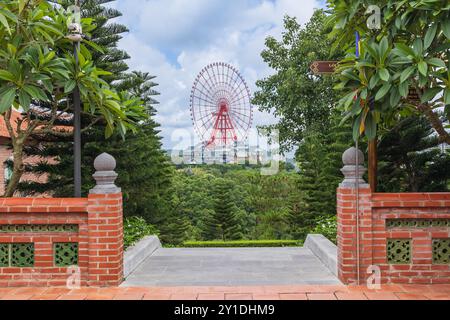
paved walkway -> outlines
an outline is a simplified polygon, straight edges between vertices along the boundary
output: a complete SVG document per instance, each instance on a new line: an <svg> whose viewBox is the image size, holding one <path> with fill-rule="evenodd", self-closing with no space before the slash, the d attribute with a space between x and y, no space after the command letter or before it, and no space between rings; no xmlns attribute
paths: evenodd
<svg viewBox="0 0 450 320"><path fill-rule="evenodd" d="M450 285L397 285L383 286L381 290L369 290L364 287L347 287L339 284L338 286L262 286L240 287L190 287L118 288L84 288L76 290L71 290L64 288L0 288L0 300L450 300Z"/></svg>
<svg viewBox="0 0 450 320"><path fill-rule="evenodd" d="M270 285L336 285L341 283L321 262L308 248L232 248L226 249L206 248L204 249L159 249L136 269L126 280L122 287L171 286L237 286Z"/></svg>

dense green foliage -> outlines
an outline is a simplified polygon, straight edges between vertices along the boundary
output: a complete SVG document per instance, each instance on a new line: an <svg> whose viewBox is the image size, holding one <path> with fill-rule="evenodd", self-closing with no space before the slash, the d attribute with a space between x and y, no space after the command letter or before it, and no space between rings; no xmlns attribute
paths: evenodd
<svg viewBox="0 0 450 320"><path fill-rule="evenodd" d="M438 137L433 134L433 129L427 120L423 117L409 117L400 122L388 133L381 140L379 146L380 163L379 172L379 191L384 192L443 192L448 190L448 182L450 178L450 154L441 150Z"/></svg>
<svg viewBox="0 0 450 320"><path fill-rule="evenodd" d="M243 237L240 231L240 226L237 214L237 208L234 202L230 201L235 190L233 182L218 178L215 182L213 188L213 212L206 217L203 223L202 237L207 240L224 240L222 241L237 240Z"/></svg>
<svg viewBox="0 0 450 320"><path fill-rule="evenodd" d="M127 248L134 245L138 241L147 236L153 235L157 235L160 233L155 226L149 224L141 217L129 217L124 219L123 225L124 227L124 247Z"/></svg>
<svg viewBox="0 0 450 320"><path fill-rule="evenodd" d="M103 52L98 52L93 56L93 60L111 73L106 80L112 87L121 92L126 92L140 98L150 119L139 123L136 132L129 133L124 141L119 135L114 135L108 140L104 140L103 133L106 123L99 121L92 126L86 127L92 120L90 114L83 114L82 150L82 191L85 196L94 185L93 174L93 160L104 151L116 157L118 178L116 182L122 189L124 196L124 216L139 216L145 218L147 222L161 226L170 220L169 199L168 190L171 185L173 169L161 147L161 139L158 135L158 125L153 119L157 102L154 97L160 94L153 89L158 85L154 82L154 76L137 71L129 73L128 67L125 61L128 57L127 53L119 50L117 46L122 34L127 31L127 27L110 21L122 15L116 10L102 5L113 1L95 0L83 1L82 16L93 18L97 26L91 32L91 41L103 48ZM63 136L53 133L33 136L41 143L37 146L27 146L26 151L29 156L38 156L42 160L37 165L26 168L28 172L48 176L48 181L41 183L26 181L20 184L20 190L28 196L47 192L58 197L71 196L73 192L73 159L72 136ZM73 122L69 119L59 124L71 126ZM59 1L64 6L71 5L71 1ZM49 158L57 161L49 162Z"/></svg>
<svg viewBox="0 0 450 320"><path fill-rule="evenodd" d="M303 241L291 240L241 240L239 241L188 241L183 243L183 247L190 248L198 248L196 247L205 248L228 248L251 247L292 247L301 246L303 243Z"/></svg>
<svg viewBox="0 0 450 320"><path fill-rule="evenodd" d="M282 38L279 42L273 37L266 38L266 48L261 55L263 59L276 73L256 83L260 90L255 93L255 97L252 102L262 111L271 112L279 118L278 124L266 128L270 130L279 130L281 149L285 151L297 146L302 142L306 132L311 129L321 132L327 132L330 122L330 114L337 101L336 94L333 90L333 77L319 77L313 76L310 67L313 61L320 60L339 60L343 55L338 52L330 54L331 41L327 36L331 29L324 26L326 15L322 10L317 10L309 22L303 27L293 18L286 16L284 23L284 30Z"/></svg>
<svg viewBox="0 0 450 320"><path fill-rule="evenodd" d="M332 28L325 26L326 14L321 10L317 10L309 22L304 26L299 25L294 18L286 17L284 23L285 31L280 42L270 37L266 41L266 48L262 54L264 61L277 72L273 75L256 83L260 90L256 93L253 102L262 111L270 111L280 119L279 123L269 128L273 130L278 129L280 133L280 143L285 151L297 147L296 155L299 171L295 187L298 191L294 209L289 211L278 210L270 216L273 221L281 221L285 227L281 231L302 240L316 225L318 219L335 215L335 202L336 188L341 180L342 154L352 144L351 133L348 127L340 125L342 117L336 109L338 99L333 88L335 81L333 76L314 76L310 67L315 60L337 60L343 57L343 53L337 52L331 53L330 49L332 42L328 35Z"/></svg>
<svg viewBox="0 0 450 320"><path fill-rule="evenodd" d="M296 210L287 214L288 228L282 231L297 239L303 239L311 230L326 234L331 240L336 241L336 189L342 180L342 153L353 144L353 136L357 136L359 126L355 127L354 135L351 126L344 120L351 115L342 112L336 100L340 100L333 89L340 79L332 75L315 76L309 68L314 60L341 60L344 56L341 50L348 50L354 54L354 28L347 28L341 35L336 31L329 35L330 29L339 27L325 22L338 16L349 18L341 23L346 24L351 18L351 12L357 11L361 14L361 4L367 1L357 1L352 5L347 1L329 1L340 3L338 10L328 19L322 11L318 10L304 27L299 25L294 19L287 17L285 21L285 31L280 42L270 37L266 41L266 48L262 54L264 61L275 70L275 74L256 83L260 88L253 101L263 111L269 111L280 118L280 122L270 129L279 129L281 142L285 150L293 146L297 146L296 159L299 167L298 180L298 198ZM448 156L441 153L437 148L438 138L429 136L433 133L430 125L426 126L422 119L421 124L410 125L413 119L402 122L393 128L397 124L392 122L383 127L378 155L381 161L379 175L380 189L393 192L418 191L447 191L449 169ZM352 110L362 114L364 103L356 99ZM283 221L285 215L281 209L272 215L273 221ZM361 141L360 148L367 153L367 141ZM332 51L331 46L341 40L345 42L345 46L336 46ZM369 16L364 16L364 20L353 19L358 23L364 23ZM344 100L351 104L355 95ZM442 34L438 34L436 41L443 41ZM440 75L438 82L442 80Z"/></svg>
<svg viewBox="0 0 450 320"><path fill-rule="evenodd" d="M342 180L342 174L340 170L342 167L342 155L352 144L351 132L349 126L339 126L340 119L336 113L330 118L331 126L328 132L319 132L315 130L309 130L306 134L296 153L299 169L299 184L298 188L301 196L300 207L296 215L291 215L293 225L297 227L295 234L299 237L305 237L310 230L320 221L325 218L335 215L336 211L336 191L339 184Z"/></svg>
<svg viewBox="0 0 450 320"><path fill-rule="evenodd" d="M12 174L4 196L11 197L16 192L18 184L24 172L24 165L23 161L24 147L33 135L45 134L53 131L61 118L67 118L73 109L70 100L71 94L77 87L81 95L84 113L89 115L92 121L104 121L102 134L108 137L117 132L124 137L128 130L135 130L136 122L147 118L142 103L138 97L134 97L125 92L118 92L103 79L111 73L100 69L88 48L101 49L93 42L83 39L78 54L78 64L73 56L73 44L66 36L68 32L68 23L70 16L62 7L52 5L47 1L4 1L0 8L0 115L4 118L11 139L14 160ZM81 23L87 36L91 36L95 27L91 19L82 19ZM15 117L11 116L13 109L23 112L23 118L19 120L19 125L15 124Z"/></svg>
<svg viewBox="0 0 450 320"><path fill-rule="evenodd" d="M336 215L324 218L318 220L316 226L311 232L311 234L320 234L324 236L330 240L334 243L337 244L337 218Z"/></svg>
<svg viewBox="0 0 450 320"><path fill-rule="evenodd" d="M173 180L173 194L171 207L177 221L174 225L186 225L186 217L188 221L187 232L184 240L217 240L239 238L256 240L259 239L269 240L276 239L294 239L290 232L292 228L289 219L289 215L294 212L298 212L299 205L298 176L296 172L283 170L278 174L273 176L261 176L261 168L229 165L225 166L200 166L192 168L178 168ZM166 236L163 228L160 236Z"/></svg>
<svg viewBox="0 0 450 320"><path fill-rule="evenodd" d="M450 120L450 74L449 70L450 46L450 3L446 0L411 1L401 0L380 0L375 3L381 10L380 21L378 28L372 28L367 22L372 14L371 10L367 11L374 2L370 0L351 1L347 0L328 0L332 13L328 23L335 28L331 36L335 38L334 48L349 49L346 58L342 60L338 71L341 81L336 88L343 90L341 104L348 113L348 117L354 119L354 134L355 138L364 133L370 139L375 139L378 124L382 132L387 130L402 118L417 114L423 114L439 136L441 142L450 143L450 136L436 109L445 106L446 121ZM355 30L361 35L360 57L355 56ZM410 91L419 96L417 100L410 95Z"/></svg>
<svg viewBox="0 0 450 320"><path fill-rule="evenodd" d="M416 8L407 1L379 1L383 12L382 31L366 29L364 12L369 1L329 0L333 13L328 17L319 9L304 27L293 18L285 17L282 39L267 38L262 58L274 71L273 75L257 82L259 89L252 102L262 111L271 112L280 120L278 124L267 127L268 131L279 130L282 150L287 151L295 147L298 172L282 164L278 175L262 176L260 166L221 165L207 166L173 166L163 152L157 124L154 120L157 91L155 77L138 71L130 72L125 61L129 54L118 49L118 42L127 28L111 21L122 14L102 5L113 0L88 0L83 2L84 27L92 39L81 46L80 67L86 77L74 78L76 67L70 53L70 43L60 35L65 29L62 13L45 2L35 8L17 7L19 15L0 9L0 34L11 43L0 40L0 112L14 107L30 105L31 101L53 112L66 108L69 113L72 103L70 94L77 83L83 93L83 196L93 187L93 161L101 152L108 152L117 159L118 184L123 190L125 246L129 246L148 234L158 234L165 245L192 247L269 247L301 245L308 233L321 233L336 243L336 189L342 180L342 154L363 131L370 139L379 134L379 183L381 191L447 191L450 165L450 155L439 150L439 142L448 140L437 107L442 106L449 113L450 98L448 70L449 8L440 0L416 2ZM49 130L35 131L36 127L27 135L40 143L24 146L19 151L43 159L40 163L15 170L48 176L48 182L22 182L19 187L24 195L48 193L55 196L71 196L73 191L72 134ZM309 68L314 60L341 60L339 75L316 76ZM24 43L13 35L21 18L38 33L30 35L40 46ZM72 127L71 117L53 119L45 113L34 117L40 121L48 121L49 128L55 125ZM108 111L117 104L130 107L131 117L111 120ZM362 33L361 59L356 59L353 38L355 29ZM106 110L91 112L94 101L92 91L103 97ZM407 98L409 89L415 90L421 99L421 104ZM339 82L337 89L344 89L345 97L339 102L339 94L332 88ZM45 21L36 30L33 16ZM353 128L343 120L356 118ZM22 83L16 80L23 74L30 74ZM53 0L66 7L73 2ZM35 10L47 12L47 20ZM100 49L91 53L86 45ZM65 94L54 94L58 88ZM330 50L333 42L338 50Z"/></svg>

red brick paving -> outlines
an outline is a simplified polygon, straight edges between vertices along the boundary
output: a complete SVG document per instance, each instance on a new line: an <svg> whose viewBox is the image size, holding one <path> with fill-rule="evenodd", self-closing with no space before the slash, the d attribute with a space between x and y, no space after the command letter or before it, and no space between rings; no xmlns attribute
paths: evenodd
<svg viewBox="0 0 450 320"><path fill-rule="evenodd" d="M251 293L245 293L247 294L239 293L235 293L237 294L231 293L226 293L225 296L225 300L236 300L240 301L247 300L253 300L253 294Z"/></svg>
<svg viewBox="0 0 450 320"><path fill-rule="evenodd" d="M84 288L78 289L56 288L0 288L0 300L212 300L302 300L450 300L450 285L386 285L378 290L371 290L365 287L345 286L262 286L240 287L176 287L132 288Z"/></svg>

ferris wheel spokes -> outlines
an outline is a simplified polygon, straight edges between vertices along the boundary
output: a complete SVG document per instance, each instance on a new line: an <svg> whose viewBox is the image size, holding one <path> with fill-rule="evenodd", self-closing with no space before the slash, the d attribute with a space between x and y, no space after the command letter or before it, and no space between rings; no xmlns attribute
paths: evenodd
<svg viewBox="0 0 450 320"><path fill-rule="evenodd" d="M225 146L245 140L253 119L252 108L250 101L250 92L245 81L237 70L228 64L224 63L213 63L204 68L195 79L190 98L191 110L191 114L195 130L204 143L205 147L221 146Z"/></svg>

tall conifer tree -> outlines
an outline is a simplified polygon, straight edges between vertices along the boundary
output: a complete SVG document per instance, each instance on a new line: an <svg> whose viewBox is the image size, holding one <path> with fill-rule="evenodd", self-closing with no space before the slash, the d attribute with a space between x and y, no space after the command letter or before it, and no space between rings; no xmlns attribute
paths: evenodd
<svg viewBox="0 0 450 320"><path fill-rule="evenodd" d="M93 18L97 27L92 33L92 41L103 48L103 52L95 52L93 58L96 63L111 74L106 80L120 92L140 97L146 106L150 117L134 134L128 133L126 142L118 136L114 136L106 141L103 134L105 124L100 122L89 128L84 128L82 135L83 148L82 153L82 175L83 183L82 187L84 196L93 186L93 162L96 156L103 152L108 152L116 158L119 177L117 183L121 187L124 194L124 214L130 216L135 215L143 216L147 221L157 224L161 223L168 211L167 191L171 183L172 166L162 150L161 139L158 135L158 124L152 119L156 112L154 106L158 102L153 98L160 93L153 90L157 85L154 81L154 77L147 73L137 72L128 73L128 67L125 60L129 58L128 54L118 48L118 42L121 38L123 33L128 31L125 26L110 21L122 15L115 9L102 6L113 1L103 0L84 0L82 4L82 16ZM47 181L36 182L26 181L20 185L20 190L26 195L48 193L57 196L71 196L73 192L73 152L72 135L63 136L48 134L43 136L33 137L42 143L36 146L32 146L27 149L28 156L39 156L42 161L36 165L26 168L28 172L48 176ZM64 6L73 5L72 1L65 0L60 2ZM82 122L86 123L90 115L82 114ZM71 126L73 122L69 119L60 125ZM56 161L47 161L52 158Z"/></svg>
<svg viewBox="0 0 450 320"><path fill-rule="evenodd" d="M379 189L383 192L444 192L448 191L448 183L450 176L450 152L442 150L437 136L433 134L433 130L426 118L417 116L412 116L403 120L394 127L390 132L385 135L381 141L378 149L380 162L379 175Z"/></svg>
<svg viewBox="0 0 450 320"><path fill-rule="evenodd" d="M237 240L242 238L242 234L240 228L240 223L236 206L232 199L233 185L231 182L224 179L218 179L215 184L214 189L214 213L205 219L204 225L203 236L206 240L222 240L224 241Z"/></svg>

